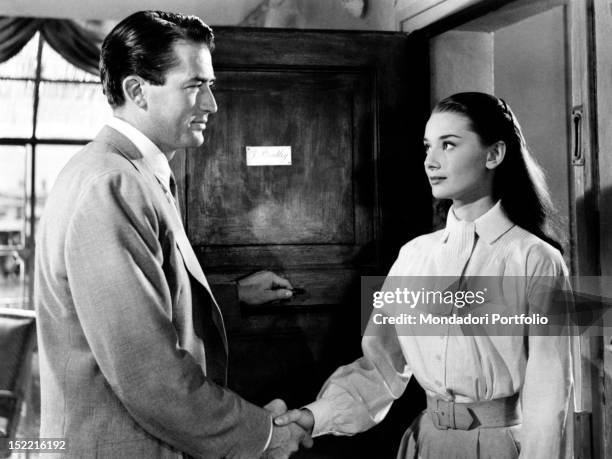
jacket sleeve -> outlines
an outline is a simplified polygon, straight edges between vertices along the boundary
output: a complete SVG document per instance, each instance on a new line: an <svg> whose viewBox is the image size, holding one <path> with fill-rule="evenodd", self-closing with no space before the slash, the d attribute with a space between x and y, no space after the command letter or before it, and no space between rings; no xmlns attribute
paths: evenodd
<svg viewBox="0 0 612 459"><path fill-rule="evenodd" d="M65 254L68 280L79 321L97 364L112 390L139 425L155 437L195 457L253 458L262 454L271 430L270 417L266 411L249 403L232 392L207 379L201 366L186 350L180 347L177 332L172 323L172 307L170 291L162 265L163 257L159 234L164 231L150 192L137 172L114 171L98 176L88 184L74 204L75 209L67 229Z"/></svg>

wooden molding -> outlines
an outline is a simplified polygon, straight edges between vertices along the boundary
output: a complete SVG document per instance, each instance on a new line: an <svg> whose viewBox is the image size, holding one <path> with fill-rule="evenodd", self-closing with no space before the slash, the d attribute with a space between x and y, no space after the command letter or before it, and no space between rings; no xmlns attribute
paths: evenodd
<svg viewBox="0 0 612 459"><path fill-rule="evenodd" d="M397 29L403 32L411 32L422 28L474 4L481 2L483 0L398 0L396 4L396 13Z"/></svg>

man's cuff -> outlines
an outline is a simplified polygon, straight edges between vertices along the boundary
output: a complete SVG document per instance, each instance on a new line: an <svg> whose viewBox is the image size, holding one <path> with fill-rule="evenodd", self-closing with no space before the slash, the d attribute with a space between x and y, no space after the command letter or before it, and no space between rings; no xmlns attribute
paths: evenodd
<svg viewBox="0 0 612 459"><path fill-rule="evenodd" d="M266 443L263 452L267 451L270 445L272 437L273 429L273 419L270 415L269 420L270 418L270 429Z"/></svg>
<svg viewBox="0 0 612 459"><path fill-rule="evenodd" d="M303 407L312 412L314 419L314 424L312 434L312 438L330 433L334 433L331 423L333 408L332 404L327 399L319 399Z"/></svg>

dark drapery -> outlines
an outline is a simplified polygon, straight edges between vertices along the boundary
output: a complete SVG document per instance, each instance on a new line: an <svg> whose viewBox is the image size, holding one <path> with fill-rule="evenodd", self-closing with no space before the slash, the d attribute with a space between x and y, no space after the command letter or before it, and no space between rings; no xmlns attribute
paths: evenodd
<svg viewBox="0 0 612 459"><path fill-rule="evenodd" d="M15 17L0 17L0 62L4 62L15 55L31 40L35 33L39 31L52 48L73 65L92 74L99 75L98 64L101 43L108 29L108 24L97 21L78 22L70 20Z"/></svg>

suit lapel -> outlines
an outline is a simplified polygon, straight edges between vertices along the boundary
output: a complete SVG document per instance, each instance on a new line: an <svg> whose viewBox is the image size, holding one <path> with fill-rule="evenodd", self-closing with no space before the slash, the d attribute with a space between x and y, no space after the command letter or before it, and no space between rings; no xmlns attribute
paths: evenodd
<svg viewBox="0 0 612 459"><path fill-rule="evenodd" d="M213 319L221 335L226 354L228 353L228 346L226 332L223 317L206 277L189 242L177 209L171 197L150 168L141 153L129 139L111 127L105 126L94 140L94 142L101 142L111 145L139 171L165 209L170 218L173 234L175 235L177 247L188 271L205 289L210 297L213 307Z"/></svg>

